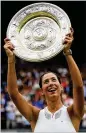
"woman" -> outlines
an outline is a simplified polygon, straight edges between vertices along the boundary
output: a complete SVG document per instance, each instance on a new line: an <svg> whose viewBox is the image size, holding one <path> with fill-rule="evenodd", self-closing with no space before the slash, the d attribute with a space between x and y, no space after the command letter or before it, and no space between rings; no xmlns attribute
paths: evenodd
<svg viewBox="0 0 86 133"><path fill-rule="evenodd" d="M13 52L13 50L14 48L9 39L6 38L5 41L4 39L5 43L4 48L7 54L8 58L8 65L7 84L8 92L11 98L23 116L30 122L32 129L33 132L78 132L81 119L82 119L84 112L84 99L83 88L83 84L80 72L72 56L71 50L70 49L73 39L73 30L71 27L71 33L67 34L64 41L65 48L64 48L63 52L66 58L71 76L73 84L73 98L74 102L72 106L66 107L64 106L61 100L61 95L62 87L57 77L54 73L50 72L45 74L41 77L40 83L42 90L44 96L45 94L45 98L47 103L47 107L46 107L42 110L39 109L26 102L25 100L19 92L18 90L16 73L15 66L15 58Z"/></svg>

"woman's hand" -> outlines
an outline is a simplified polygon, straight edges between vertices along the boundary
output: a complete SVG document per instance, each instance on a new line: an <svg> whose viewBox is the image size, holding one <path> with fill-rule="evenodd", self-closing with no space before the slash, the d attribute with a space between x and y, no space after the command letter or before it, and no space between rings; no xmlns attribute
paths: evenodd
<svg viewBox="0 0 86 133"><path fill-rule="evenodd" d="M74 39L73 35L74 31L73 28L70 28L71 32L67 34L65 38L63 43L65 46L63 50L65 52L69 50L71 46L72 42Z"/></svg>
<svg viewBox="0 0 86 133"><path fill-rule="evenodd" d="M13 57L14 56L13 49L14 51L14 47L10 41L10 39L6 38L4 39L5 45L4 43L4 48L8 57Z"/></svg>

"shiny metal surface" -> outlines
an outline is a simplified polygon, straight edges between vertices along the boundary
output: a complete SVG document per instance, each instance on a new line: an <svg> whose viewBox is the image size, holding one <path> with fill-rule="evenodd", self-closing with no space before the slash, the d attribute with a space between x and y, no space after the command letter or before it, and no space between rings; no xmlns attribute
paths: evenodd
<svg viewBox="0 0 86 133"><path fill-rule="evenodd" d="M7 28L7 37L12 40L11 41L15 47L14 54L15 52L15 55L27 61L35 62L39 62L45 60L47 60L53 57L58 54L62 51L64 47L62 43L62 42L64 39L66 34L69 33L71 25L71 24L70 20L68 16L65 12L64 10L57 6L56 5L44 2L38 2L40 3L35 3L27 6L23 8L14 15L9 24Z"/></svg>

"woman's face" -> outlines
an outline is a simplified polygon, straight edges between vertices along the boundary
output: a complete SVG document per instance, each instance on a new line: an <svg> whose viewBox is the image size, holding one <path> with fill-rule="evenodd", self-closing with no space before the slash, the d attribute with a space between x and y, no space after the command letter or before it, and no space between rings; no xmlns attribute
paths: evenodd
<svg viewBox="0 0 86 133"><path fill-rule="evenodd" d="M57 77L54 73L50 72L52 73L49 73L45 74L42 78L42 88L43 94L44 94L46 99L49 99L53 97L58 97L56 98L60 97L61 91L61 86Z"/></svg>

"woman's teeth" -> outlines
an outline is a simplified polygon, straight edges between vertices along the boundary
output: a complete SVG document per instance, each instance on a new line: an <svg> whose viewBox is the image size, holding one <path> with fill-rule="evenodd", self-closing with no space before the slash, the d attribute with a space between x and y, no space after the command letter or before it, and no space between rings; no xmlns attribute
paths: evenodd
<svg viewBox="0 0 86 133"><path fill-rule="evenodd" d="M48 92L52 92L57 90L56 89L49 89Z"/></svg>

